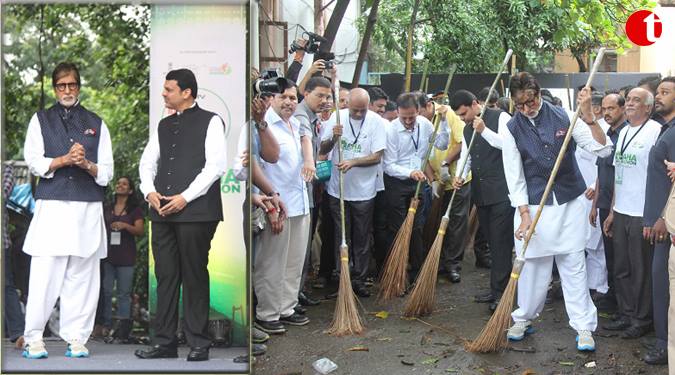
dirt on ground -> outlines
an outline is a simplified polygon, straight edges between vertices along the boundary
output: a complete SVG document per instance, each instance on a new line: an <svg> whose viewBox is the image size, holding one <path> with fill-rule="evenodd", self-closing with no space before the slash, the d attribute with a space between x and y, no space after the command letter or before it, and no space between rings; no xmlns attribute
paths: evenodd
<svg viewBox="0 0 675 375"><path fill-rule="evenodd" d="M649 366L641 360L647 351L645 344L653 340L653 333L641 339L631 340L621 339L616 332L603 331L600 326L594 335L597 349L594 353L576 351L575 332L570 328L562 299L546 305L540 317L534 323L535 333L526 337L523 341L510 344L510 348L500 353L490 354L472 354L463 349L464 342L475 338L490 317L488 305L474 302L473 296L486 292L489 284L489 270L475 268L472 257L464 261L461 282L453 285L440 276L437 288L436 310L429 316L417 319L405 319L401 314L406 297L396 299L386 305L378 304L375 297L377 285L371 287L372 297L359 299L366 328L360 336L334 337L324 333L332 319L335 300L322 299L320 306L308 307L307 315L312 321L303 327L287 327L287 334L272 336L267 343L269 352L256 358L253 368L255 374L317 374L311 363L325 357L339 366L332 374L445 374L516 374L520 375L543 374L633 374L667 375L667 366ZM322 298L336 287L330 286L323 289L315 289L311 292L314 297ZM599 324L608 323L608 314L600 313Z"/></svg>

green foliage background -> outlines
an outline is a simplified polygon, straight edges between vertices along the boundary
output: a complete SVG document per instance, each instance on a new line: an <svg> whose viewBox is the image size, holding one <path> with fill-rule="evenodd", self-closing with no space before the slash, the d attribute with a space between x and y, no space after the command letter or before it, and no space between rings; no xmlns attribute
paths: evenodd
<svg viewBox="0 0 675 375"><path fill-rule="evenodd" d="M451 63L456 63L458 73L491 72L500 63L508 48L513 48L518 69L539 72L550 69L555 53L569 49L581 64L585 62L584 56L602 46L616 48L619 53L631 46L622 30L626 20L631 13L639 9L653 9L656 2L648 0L458 0L421 0L415 31L414 53L422 53L430 61L429 72L445 72ZM405 63L406 34L415 0L388 0L380 2L377 21L369 50L369 70L377 72L403 72ZM413 71L421 72L425 63L420 61L413 61ZM362 31L365 26L367 15L363 14L357 22ZM371 6L373 0L364 1L364 12ZM588 67L579 66L581 71Z"/></svg>

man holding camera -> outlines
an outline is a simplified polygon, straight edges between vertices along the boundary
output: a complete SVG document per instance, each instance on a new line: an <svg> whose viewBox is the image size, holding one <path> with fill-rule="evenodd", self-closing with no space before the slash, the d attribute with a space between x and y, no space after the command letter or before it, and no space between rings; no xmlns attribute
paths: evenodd
<svg viewBox="0 0 675 375"><path fill-rule="evenodd" d="M141 359L177 358L177 332L180 288L182 283L182 300L185 324L183 328L187 342L191 347L187 361L208 361L211 342L208 330L208 316L210 307L208 261L210 244L218 224L223 218L219 181L226 168L226 140L224 123L217 114L201 109L195 101L198 87L194 73L187 69L178 69L167 73L162 95L168 109L176 112L161 120L145 148L139 164L140 188L150 205L152 244L157 282L157 312L155 320L154 347L148 350L136 350L135 355Z"/></svg>

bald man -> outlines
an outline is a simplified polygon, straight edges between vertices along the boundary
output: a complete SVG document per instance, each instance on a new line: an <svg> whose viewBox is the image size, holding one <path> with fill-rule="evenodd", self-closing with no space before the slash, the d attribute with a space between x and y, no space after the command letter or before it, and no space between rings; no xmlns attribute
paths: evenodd
<svg viewBox="0 0 675 375"><path fill-rule="evenodd" d="M370 255L369 233L372 223L375 198L377 191L377 173L379 164L386 146L386 135L384 131L383 119L376 113L368 109L370 100L368 93L364 89L356 88L349 92L348 108L340 110L340 124L336 124L335 114L327 123L322 132L320 155L330 154L333 165L330 179L327 185L330 211L335 223L335 265L339 267L339 249L341 242L340 230L339 183L339 172L345 173L343 179L345 211L345 229L347 241L353 258L353 269L351 275L354 292L361 297L369 297L370 293L365 285ZM339 138L343 152L343 161L339 162L337 142Z"/></svg>

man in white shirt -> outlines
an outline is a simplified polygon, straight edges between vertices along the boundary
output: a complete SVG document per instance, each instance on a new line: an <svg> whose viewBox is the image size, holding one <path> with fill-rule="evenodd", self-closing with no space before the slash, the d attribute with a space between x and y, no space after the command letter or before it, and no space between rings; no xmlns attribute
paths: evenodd
<svg viewBox="0 0 675 375"><path fill-rule="evenodd" d="M590 93L586 89L580 97L583 113L573 130L572 139L563 157L558 175L547 199L534 235L529 243L526 254L522 254L523 239L529 230L553 168L569 128L570 117L562 108L554 106L542 100L539 85L532 75L524 71L511 77L510 89L517 111L509 122L502 136L502 149L505 175L509 189L509 196L512 206L517 207L514 219L516 256L521 259L525 257L525 264L518 280L518 309L511 314L515 324L506 333L510 340L522 340L526 334L534 332L530 324L542 311L551 277L554 259L559 270L570 327L577 331L577 350L595 351L595 343L591 335L597 326L597 311L591 299L587 284L584 252L588 227L585 222L586 207L583 194L586 187L574 157L575 145L602 157L611 153L611 144L593 116L590 107Z"/></svg>
<svg viewBox="0 0 675 375"><path fill-rule="evenodd" d="M280 147L279 159L276 163L260 162L266 176L275 189L273 194L278 194L286 206L286 217L273 223L261 233L255 247L253 285L258 301L254 326L270 334L286 333L285 324L298 326L307 324L310 319L294 310L298 302L298 295L310 228L310 208L307 191L307 185L302 177L301 171L304 163L300 136L300 123L293 115L298 104L296 86L292 85L282 93L275 95L265 116L265 121Z"/></svg>
<svg viewBox="0 0 675 375"><path fill-rule="evenodd" d="M418 96L414 93L403 93L397 98L398 110L398 118L392 122L388 130L386 148L384 154L384 173L385 195L390 208L390 215L388 224L389 234L389 243L386 247L390 250L393 240L404 221L416 189L417 181L425 181L432 176L426 176L422 170L422 164L428 148L434 146L432 138L434 130L431 122L419 114ZM423 245L422 220L420 209L416 213L410 243L410 252L412 270L408 275L411 281L415 279L426 257L427 250ZM435 147L442 149L447 149L447 137L442 141L439 136L435 142ZM421 194L417 197L421 200ZM418 207L422 207L421 201Z"/></svg>
<svg viewBox="0 0 675 375"><path fill-rule="evenodd" d="M58 298L60 298L60 337L68 343L67 357L89 357L89 352L85 346L93 329L100 288L99 260L107 256L107 238L102 205L105 189L113 175L113 161L110 135L104 122L95 114L84 108L79 102L80 76L76 65L61 62L52 73L52 85L58 102L48 109L37 112L29 123L24 146L24 157L31 172L41 178L35 192L35 211L24 242L23 251L32 256L27 304L26 308L23 357L33 359L48 357L43 340L43 331Z"/></svg>
<svg viewBox="0 0 675 375"><path fill-rule="evenodd" d="M649 118L654 104L654 97L650 92L642 88L635 88L627 94L625 112L628 123L620 132L617 141L614 162L615 170L614 195L611 213L605 221L603 228L607 235L612 235L614 247L614 268L616 284L616 293L619 315L618 319L603 328L613 330L623 330L621 337L627 339L634 339L642 336L651 330L653 321L652 311L651 268L654 248L648 239L643 237L643 220L649 151L657 141L661 128L660 124Z"/></svg>
<svg viewBox="0 0 675 375"><path fill-rule="evenodd" d="M211 340L208 330L208 318L210 306L208 261L211 242L219 221L223 219L219 178L224 174L227 164L225 125L217 114L201 109L195 101L198 89L195 75L189 69L176 69L166 75L162 94L166 107L174 113L162 119L150 135L139 164L140 188L150 205L151 237L157 282L157 310L155 323L154 347L148 350L136 350L135 355L140 359L177 358L177 336L179 293L182 284L182 302L185 322L183 329L187 342L191 349L187 357L188 361L208 361Z"/></svg>
<svg viewBox="0 0 675 375"><path fill-rule="evenodd" d="M345 213L345 232L353 263L351 278L354 291L359 297L369 297L370 293L365 285L370 257L370 236L375 198L377 191L377 174L378 166L386 145L386 134L382 131L381 118L374 112L368 110L370 98L365 89L357 88L349 92L348 108L340 111L341 124L337 124L334 115L323 132L320 154L324 155L332 151L333 168L327 186L329 197L329 204L334 224L334 233L341 233L339 177L340 172L344 173L343 178ZM339 265L341 236L335 235L335 253L336 265ZM342 147L343 161L339 163L338 149L336 145L339 137ZM350 126L343 132L345 122Z"/></svg>

